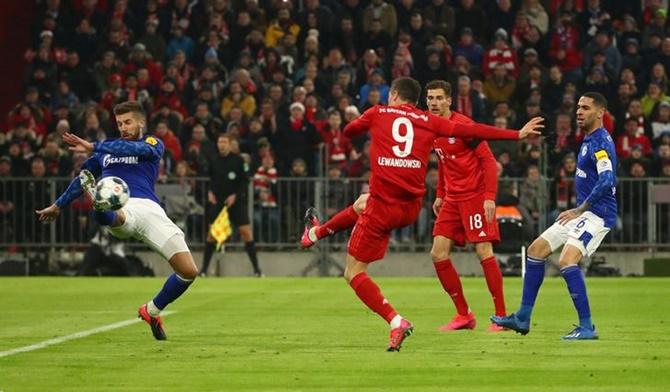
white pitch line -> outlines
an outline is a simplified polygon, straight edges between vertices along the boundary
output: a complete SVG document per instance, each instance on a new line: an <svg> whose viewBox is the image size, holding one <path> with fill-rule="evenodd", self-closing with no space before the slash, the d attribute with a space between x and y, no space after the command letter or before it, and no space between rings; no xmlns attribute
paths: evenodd
<svg viewBox="0 0 670 392"><path fill-rule="evenodd" d="M73 340L108 331L120 328L140 322L144 321L139 318L132 319L110 324L76 333L47 340L31 345L0 352L0 358L6 357L17 354L27 352L38 350L50 346ZM166 311L161 313L161 316L165 316L176 313L176 311Z"/></svg>

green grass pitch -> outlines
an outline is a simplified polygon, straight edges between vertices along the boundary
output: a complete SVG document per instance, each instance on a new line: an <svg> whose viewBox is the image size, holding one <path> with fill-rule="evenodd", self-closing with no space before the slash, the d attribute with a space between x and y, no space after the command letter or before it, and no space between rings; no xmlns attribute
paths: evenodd
<svg viewBox="0 0 670 392"><path fill-rule="evenodd" d="M376 281L399 312L415 324L415 333L405 343L401 353L385 353L389 333L384 321L365 309L342 279L326 278L207 279L201 279L170 308L177 312L164 318L169 341L155 342L144 322L33 351L0 358L0 391L182 391L259 390L383 391L394 390L429 391L527 390L550 391L667 391L670 384L670 279L636 278L603 279L587 278L593 316L601 337L600 341L566 342L559 338L570 330L577 318L562 278L547 278L541 290L530 334L524 337L510 332L495 334L485 332L492 306L483 278L463 278L465 293L479 321L476 331L438 332L436 328L453 316L453 306L435 278L380 278ZM162 283L162 279L84 278L1 278L0 283L0 352L132 318L138 306L152 296ZM504 280L509 310L516 310L520 298L521 280L514 278Z"/></svg>

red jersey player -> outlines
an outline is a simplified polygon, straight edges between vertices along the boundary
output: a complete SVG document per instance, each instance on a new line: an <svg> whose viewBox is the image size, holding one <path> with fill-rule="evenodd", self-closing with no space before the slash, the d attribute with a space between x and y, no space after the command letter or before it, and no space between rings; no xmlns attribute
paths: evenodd
<svg viewBox="0 0 670 392"><path fill-rule="evenodd" d="M493 298L496 315L506 315L501 272L493 253L492 243L500 240L497 221L495 217L495 203L497 188L496 161L487 143L476 139L451 137L437 139L433 145L439 159L438 164L440 175L433 209L437 217L433 232L434 239L431 254L435 269L442 286L452 299L457 309L457 314L450 323L440 328L442 330L474 329L476 325L475 316L469 309L462 290L462 286L458 274L450 261L450 252L453 245L464 246L466 241L475 244L475 250L483 268L489 291ZM430 112L459 123L474 123L471 119L461 114L450 111L451 99L451 85L447 82L438 80L427 83L427 103ZM498 332L504 329L492 323L488 331Z"/></svg>
<svg viewBox="0 0 670 392"><path fill-rule="evenodd" d="M480 139L521 139L533 134L540 134L536 129L541 128L542 118L533 118L520 131L500 130L484 124L460 124L456 127L452 121L420 111L415 107L422 89L416 80L404 77L396 79L391 86L388 106L375 106L366 111L361 117L348 124L343 131L347 137L354 137L369 130L371 135L370 158L371 162L370 195L364 210L357 220L348 243L348 252L344 276L363 303L387 321L391 326L389 351L399 351L403 340L413 332L413 326L409 321L401 317L384 297L379 288L367 274L368 264L384 257L391 230L409 225L415 221L420 210L425 189L425 177L428 158L436 137L476 137Z"/></svg>

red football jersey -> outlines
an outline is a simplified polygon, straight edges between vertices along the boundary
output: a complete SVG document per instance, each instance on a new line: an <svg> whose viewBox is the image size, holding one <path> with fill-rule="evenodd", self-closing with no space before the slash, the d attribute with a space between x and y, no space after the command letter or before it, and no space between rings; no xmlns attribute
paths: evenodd
<svg viewBox="0 0 670 392"><path fill-rule="evenodd" d="M496 160L487 143L473 138L440 137L434 141L434 148L439 158L439 180L437 188L437 197L450 201L463 201L472 199L483 192L486 200L495 200L497 191L497 175ZM452 111L449 120L461 124L474 124L473 120L466 116Z"/></svg>
<svg viewBox="0 0 670 392"><path fill-rule="evenodd" d="M410 200L422 197L425 192L425 179L429 155L436 137L445 136L475 137L482 139L518 139L518 131L502 130L482 124L459 124L455 129L453 121L424 112L409 104L393 106L383 106L377 105L367 110L362 116L348 124L343 131L347 137L354 137L369 130L371 134L370 157L372 174L369 182L371 196L390 202L397 200Z"/></svg>

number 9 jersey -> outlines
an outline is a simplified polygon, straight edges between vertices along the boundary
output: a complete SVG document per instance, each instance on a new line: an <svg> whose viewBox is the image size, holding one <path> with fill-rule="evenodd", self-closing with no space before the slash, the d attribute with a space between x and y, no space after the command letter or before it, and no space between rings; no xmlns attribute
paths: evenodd
<svg viewBox="0 0 670 392"><path fill-rule="evenodd" d="M424 112L409 104L402 104L395 106L375 106L369 109L359 118L348 124L343 131L347 137L354 137L368 130L371 134L370 161L372 175L370 179L370 195L386 202L405 201L421 199L425 192L425 178L428 160L435 139L440 136L447 137L453 136L486 139L505 139L518 140L518 131L502 130L482 124L456 124L449 120Z"/></svg>

